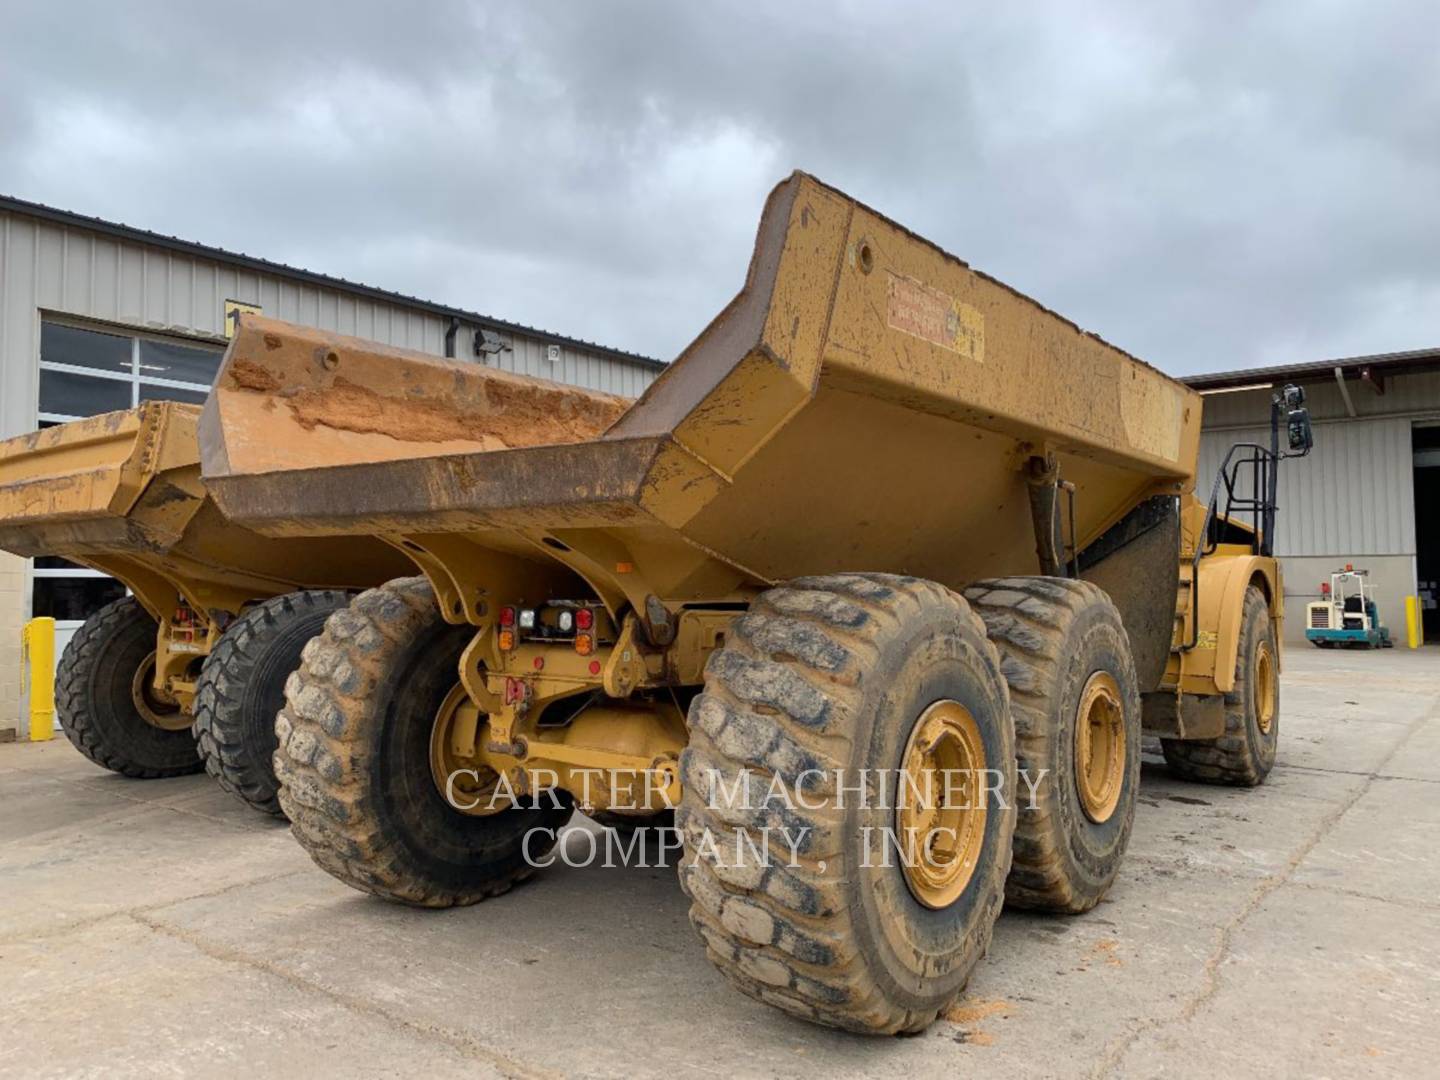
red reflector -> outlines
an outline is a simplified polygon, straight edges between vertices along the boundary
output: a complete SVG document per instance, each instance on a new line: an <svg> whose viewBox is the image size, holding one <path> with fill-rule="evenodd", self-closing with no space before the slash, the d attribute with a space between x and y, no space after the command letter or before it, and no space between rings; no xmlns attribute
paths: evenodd
<svg viewBox="0 0 1440 1080"><path fill-rule="evenodd" d="M593 675L601 674L602 666L599 661L591 661L589 665L589 672Z"/></svg>
<svg viewBox="0 0 1440 1080"><path fill-rule="evenodd" d="M499 622L502 627L514 627L516 620L516 609L512 607L503 607L500 611L499 618Z"/></svg>
<svg viewBox="0 0 1440 1080"><path fill-rule="evenodd" d="M576 627L580 630L588 630L592 628L594 623L594 613L592 609L586 608L581 608L576 611Z"/></svg>

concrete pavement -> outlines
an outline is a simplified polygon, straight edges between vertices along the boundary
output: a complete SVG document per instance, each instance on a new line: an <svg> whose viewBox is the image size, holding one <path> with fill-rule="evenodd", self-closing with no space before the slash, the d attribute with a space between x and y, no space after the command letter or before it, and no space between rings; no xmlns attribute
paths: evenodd
<svg viewBox="0 0 1440 1080"><path fill-rule="evenodd" d="M1147 758L1134 838L1116 887L1095 912L1073 919L1005 913L989 956L951 1017L917 1038L865 1040L801 1024L734 993L708 965L671 870L556 867L504 897L473 908L435 913L402 909L356 894L315 868L282 826L257 817L200 776L170 781L131 782L93 768L64 742L0 747L0 1076L273 1073L379 1076L862 1075L1207 1076L1262 1070L1275 1076L1433 1074L1440 1048L1440 650L1338 653L1293 648L1287 652L1279 765L1263 789L1237 790L1183 784Z"/></svg>

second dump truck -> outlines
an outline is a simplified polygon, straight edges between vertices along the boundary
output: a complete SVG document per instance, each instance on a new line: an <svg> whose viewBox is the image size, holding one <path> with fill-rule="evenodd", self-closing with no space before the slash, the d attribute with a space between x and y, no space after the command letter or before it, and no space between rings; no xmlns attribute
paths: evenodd
<svg viewBox="0 0 1440 1080"><path fill-rule="evenodd" d="M273 721L286 677L298 662L300 650L332 611L347 604L354 591L380 583L407 566L393 549L374 538L273 540L224 521L201 484L195 428L200 409L182 403L150 402L135 408L68 423L0 442L0 548L25 556L59 556L118 578L131 593L94 613L71 637L56 674L57 716L76 749L99 765L133 778L159 778L207 769L233 794L262 811L279 812L273 768Z"/></svg>
<svg viewBox="0 0 1440 1080"><path fill-rule="evenodd" d="M272 538L383 537L421 572L362 594L307 646L277 724L280 796L296 835L320 865L358 890L435 908L493 897L530 873L575 805L642 821L673 805L685 848L681 879L710 959L742 992L814 1021L867 1033L921 1030L957 996L988 946L1001 903L1074 913L1094 906L1115 878L1132 828L1143 730L1161 735L1171 766L1196 779L1254 785L1271 769L1279 727L1280 570L1270 552L1278 446L1243 448L1225 468L1255 470L1260 494L1245 504L1194 495L1202 399L1185 387L811 177L796 173L769 196L744 289L641 397L597 436L576 420L594 406L579 389L527 410L484 368L414 358L362 342L244 315L199 424L205 481L229 519ZM1294 397L1276 402L1297 453L1308 447L1308 419ZM763 842L780 830L795 850Z"/></svg>

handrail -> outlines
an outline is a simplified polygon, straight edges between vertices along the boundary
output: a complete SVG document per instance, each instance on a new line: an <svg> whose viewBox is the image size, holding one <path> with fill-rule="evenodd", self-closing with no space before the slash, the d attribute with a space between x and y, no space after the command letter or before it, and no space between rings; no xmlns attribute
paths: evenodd
<svg viewBox="0 0 1440 1080"><path fill-rule="evenodd" d="M1190 638L1177 647L1182 653L1197 647L1199 635L1200 561L1218 547L1219 539L1213 537L1221 485L1225 487L1227 498L1225 516L1228 520L1233 511L1253 511L1252 553L1273 557L1273 539L1277 503L1279 461L1292 457L1303 457L1309 453L1313 444L1309 414L1304 407L1305 395L1302 388L1287 384L1271 396L1270 443L1269 448L1255 443L1236 443L1231 446L1217 472L1192 558ZM1235 490L1236 476L1241 464L1252 465L1253 493L1247 498L1237 498ZM1283 417L1290 451L1282 452L1280 446L1280 429ZM1232 463L1238 451L1248 451L1248 456Z"/></svg>
<svg viewBox="0 0 1440 1080"><path fill-rule="evenodd" d="M1227 496L1226 518L1236 502L1234 474L1242 464L1251 463L1254 467L1253 479L1255 492L1269 492L1269 470L1276 467L1279 457L1269 449L1256 443L1236 443L1230 447L1215 476L1210 497L1192 558L1191 599L1191 624L1189 640L1180 646L1180 651L1190 651L1198 645L1199 625L1199 565L1202 557L1212 553L1218 545L1218 540L1212 540L1211 535L1217 515L1218 500L1223 482ZM1251 550L1265 550L1273 524L1274 502L1259 494L1240 500L1240 510L1251 509L1255 514L1255 537ZM1232 458L1241 450L1251 451L1250 456L1232 464ZM1260 516L1263 512L1266 516L1262 527Z"/></svg>

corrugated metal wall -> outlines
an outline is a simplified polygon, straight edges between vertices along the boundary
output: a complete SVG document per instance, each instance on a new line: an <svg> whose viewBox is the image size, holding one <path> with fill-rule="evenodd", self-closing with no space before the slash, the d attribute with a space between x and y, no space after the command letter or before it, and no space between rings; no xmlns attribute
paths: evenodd
<svg viewBox="0 0 1440 1080"><path fill-rule="evenodd" d="M502 333L497 335L510 349L489 357L486 364L502 369L631 397L639 396L659 372L637 364L624 363L610 357L587 353L561 344L559 361L549 361L547 343L537 339ZM462 330L457 343L457 352L462 356L472 356L473 340L470 330Z"/></svg>
<svg viewBox="0 0 1440 1080"><path fill-rule="evenodd" d="M267 315L442 356L448 319L436 313L229 265L223 262L113 238L84 229L0 211L0 438L36 428L38 336L41 310L213 341L223 336L223 306L226 299L260 304ZM629 396L639 395L657 371L641 363L561 345L559 362L547 360L548 340L501 333L498 337L511 348L487 360L492 366ZM456 343L459 357L473 357L471 331L463 327Z"/></svg>
<svg viewBox="0 0 1440 1080"><path fill-rule="evenodd" d="M1308 457L1282 462L1279 480L1276 544L1277 555L1413 555L1415 551L1415 519L1411 421L1403 418L1341 421L1315 424L1315 446ZM1261 427L1203 431L1196 493L1207 501L1214 476L1231 444L1250 441L1269 446L1269 425ZM1207 422L1212 404L1206 400Z"/></svg>

